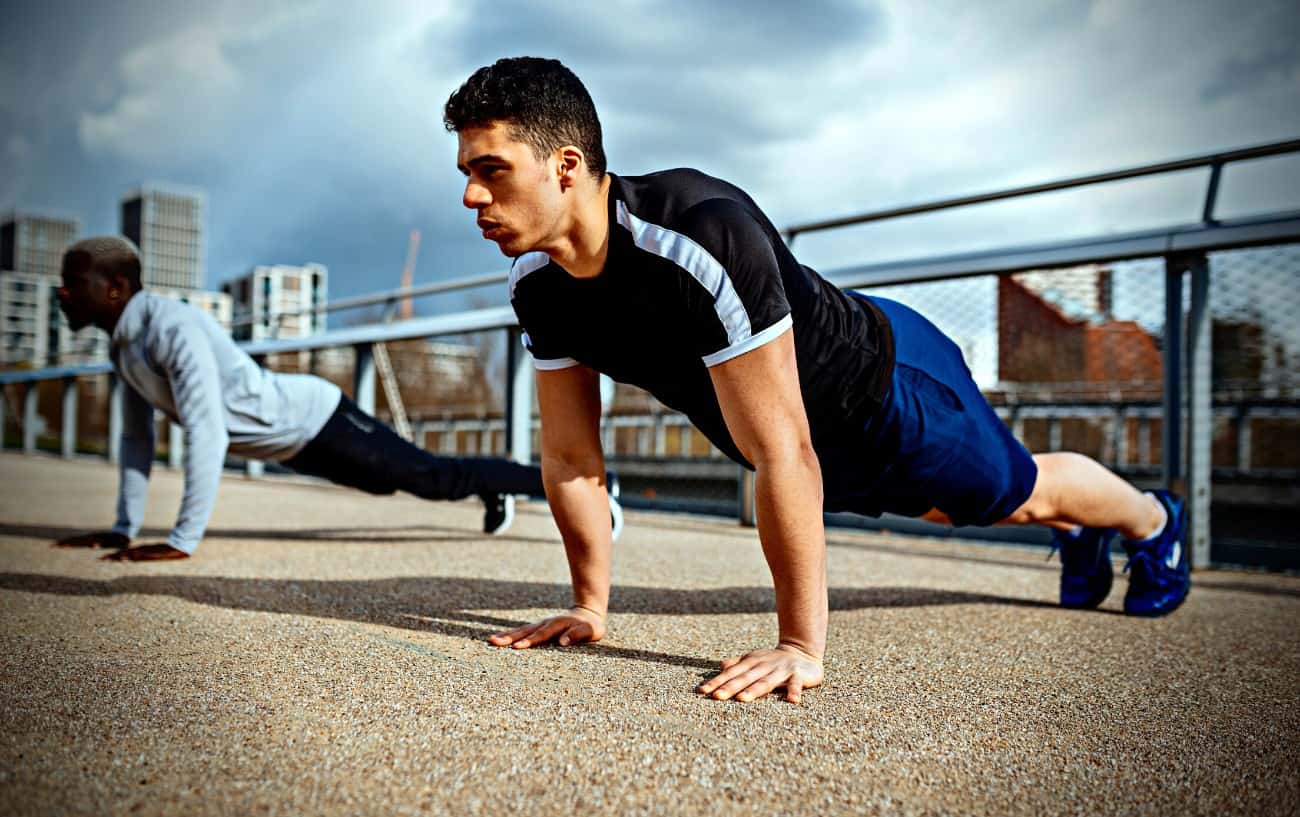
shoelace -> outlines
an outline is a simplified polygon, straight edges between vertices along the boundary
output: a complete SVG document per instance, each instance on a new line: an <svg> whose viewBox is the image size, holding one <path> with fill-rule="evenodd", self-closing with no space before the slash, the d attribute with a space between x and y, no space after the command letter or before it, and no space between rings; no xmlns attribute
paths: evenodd
<svg viewBox="0 0 1300 817"><path fill-rule="evenodd" d="M1162 564L1158 555L1152 550L1144 549L1131 553L1123 569L1125 573L1129 572L1131 566L1136 566L1133 576L1141 576L1148 582L1162 587L1167 585L1168 581L1162 574L1161 568Z"/></svg>

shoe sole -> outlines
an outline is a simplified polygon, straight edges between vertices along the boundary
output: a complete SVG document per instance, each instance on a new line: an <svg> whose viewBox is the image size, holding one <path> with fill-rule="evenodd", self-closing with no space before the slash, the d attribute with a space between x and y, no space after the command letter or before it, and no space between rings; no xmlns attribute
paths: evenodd
<svg viewBox="0 0 1300 817"><path fill-rule="evenodd" d="M609 505L611 520L611 541L616 542L621 535L624 524L623 515L620 504L611 493L609 497Z"/></svg>
<svg viewBox="0 0 1300 817"><path fill-rule="evenodd" d="M505 513L503 521L494 529L486 532L489 535L500 535L507 531L513 523L515 512L515 497L507 495L504 502L505 506Z"/></svg>
<svg viewBox="0 0 1300 817"><path fill-rule="evenodd" d="M1125 607L1125 614L1133 617L1150 618L1159 618L1170 614L1182 606L1190 593L1190 580L1188 585L1180 596L1166 607L1145 611L1133 611Z"/></svg>

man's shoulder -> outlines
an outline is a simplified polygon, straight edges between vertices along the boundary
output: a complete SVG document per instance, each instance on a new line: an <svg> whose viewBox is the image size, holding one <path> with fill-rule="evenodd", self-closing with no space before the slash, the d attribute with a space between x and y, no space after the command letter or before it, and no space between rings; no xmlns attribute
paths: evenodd
<svg viewBox="0 0 1300 817"><path fill-rule="evenodd" d="M619 183L617 195L633 215L671 219L705 202L730 201L748 205L753 204L747 194L736 185L693 168L676 168L638 176L616 177Z"/></svg>

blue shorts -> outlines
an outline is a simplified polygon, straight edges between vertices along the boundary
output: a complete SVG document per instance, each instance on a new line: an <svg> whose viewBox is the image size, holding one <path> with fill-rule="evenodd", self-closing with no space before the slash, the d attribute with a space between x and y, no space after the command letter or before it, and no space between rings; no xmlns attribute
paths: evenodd
<svg viewBox="0 0 1300 817"><path fill-rule="evenodd" d="M938 507L957 525L990 525L1008 517L1030 498L1038 471L1032 457L991 408L976 385L958 347L927 319L903 304L883 298L869 298L889 319L894 336L895 364L892 383L881 411L868 419L861 437L833 451L820 452L827 509L877 516L884 512L916 517Z"/></svg>

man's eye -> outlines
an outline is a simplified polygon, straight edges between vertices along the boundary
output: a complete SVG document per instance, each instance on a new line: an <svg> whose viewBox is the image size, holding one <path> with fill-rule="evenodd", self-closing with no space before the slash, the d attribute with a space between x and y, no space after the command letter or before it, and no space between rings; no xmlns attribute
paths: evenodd
<svg viewBox="0 0 1300 817"><path fill-rule="evenodd" d="M498 177L502 173L504 169L499 167L485 167L482 171L484 178L490 179Z"/></svg>

